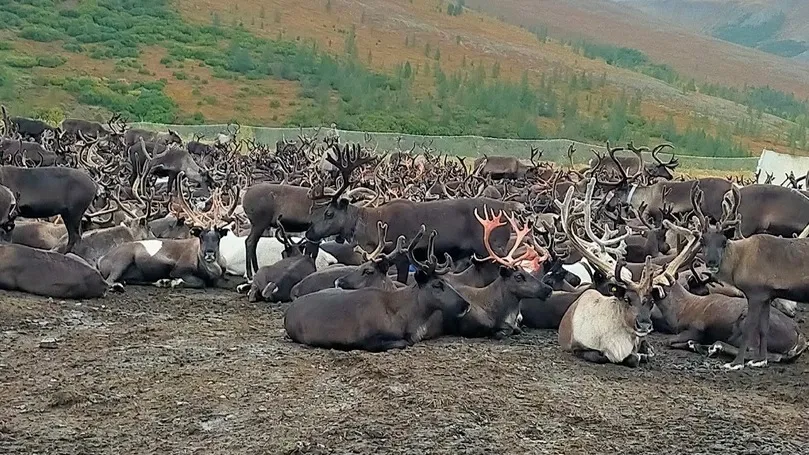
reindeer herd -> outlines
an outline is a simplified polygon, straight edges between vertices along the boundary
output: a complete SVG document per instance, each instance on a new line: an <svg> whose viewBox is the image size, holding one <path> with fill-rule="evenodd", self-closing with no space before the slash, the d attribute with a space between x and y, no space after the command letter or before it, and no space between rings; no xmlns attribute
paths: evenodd
<svg viewBox="0 0 809 455"><path fill-rule="evenodd" d="M0 288L58 298L101 298L132 284L173 288L225 288L247 296L249 302L283 303L285 333L295 342L330 349L383 351L446 335L505 338L529 328L558 330L560 348L588 361L638 366L656 355L646 336L653 331L672 334L668 346L710 356L723 354L734 358L723 367L734 369L796 360L808 346L794 319L797 302L809 302L809 199L796 178L786 178L786 186L729 178L688 179L675 175L678 159L659 157L670 145L608 147L583 169L573 167L573 145L568 149L569 166L538 161L543 153L532 148L529 160L485 155L472 162L438 153L429 143L380 152L369 134L362 143L342 144L338 135L301 135L270 146L241 138L236 125L206 143L200 136L186 143L175 131L160 133L128 128L118 115L105 124L66 118L58 128L37 120L9 116L4 109L0 145Z"/></svg>

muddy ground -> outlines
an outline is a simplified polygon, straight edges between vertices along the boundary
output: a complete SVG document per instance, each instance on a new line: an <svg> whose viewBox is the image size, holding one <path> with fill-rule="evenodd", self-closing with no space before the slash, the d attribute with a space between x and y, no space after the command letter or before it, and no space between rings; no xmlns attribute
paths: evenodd
<svg viewBox="0 0 809 455"><path fill-rule="evenodd" d="M243 297L224 292L174 291L130 287L127 292L101 301L63 302L11 293L0 293L0 453L19 454L307 453L464 454L547 453L559 454L634 453L679 454L702 453L809 454L809 355L794 364L732 373L719 370L720 361L663 348L665 337L653 336L658 355L650 365L635 369L585 364L558 350L555 332L535 331L504 341L448 338L424 343L403 351L378 354L307 349L283 339L281 308L248 304ZM40 347L41 339L56 337L56 348Z"/></svg>

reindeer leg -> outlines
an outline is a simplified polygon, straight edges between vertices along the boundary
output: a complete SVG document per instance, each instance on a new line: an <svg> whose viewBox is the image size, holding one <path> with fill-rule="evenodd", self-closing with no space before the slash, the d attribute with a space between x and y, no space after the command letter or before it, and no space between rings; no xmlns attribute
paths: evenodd
<svg viewBox="0 0 809 455"><path fill-rule="evenodd" d="M763 304L767 304L767 299L755 294L751 293L747 295L748 301L748 310L743 325L743 330L739 350L733 361L723 365L723 368L731 370L740 370L744 368L745 356L749 346L754 345L754 337L758 337L758 326ZM766 308L767 312L770 309Z"/></svg>
<svg viewBox="0 0 809 455"><path fill-rule="evenodd" d="M669 342L669 347L673 349L686 350L691 350L695 352L700 352L695 348L699 346L698 341L702 339L702 335L700 331L693 328L690 328L674 336Z"/></svg>
<svg viewBox="0 0 809 455"><path fill-rule="evenodd" d="M601 364L610 363L610 361L602 352L594 350L574 350L573 354L589 362Z"/></svg>
<svg viewBox="0 0 809 455"><path fill-rule="evenodd" d="M756 332L759 339L757 355L751 361L747 363L747 366L754 367L766 367L768 362L768 351L767 347L768 343L770 311L770 302L769 299L764 301L764 303L760 310L759 316L757 321L757 328Z"/></svg>
<svg viewBox="0 0 809 455"><path fill-rule="evenodd" d="M59 252L63 254L70 253L75 245L81 238L81 222L83 214L76 215L71 213L61 214L64 221L68 235L68 242L64 247L60 247Z"/></svg>
<svg viewBox="0 0 809 455"><path fill-rule="evenodd" d="M245 266L245 277L248 281L248 283L252 282L253 274L258 270L257 251L258 243L264 232L270 225L270 221L268 220L265 222L252 224L250 232L245 241L245 253L246 257Z"/></svg>

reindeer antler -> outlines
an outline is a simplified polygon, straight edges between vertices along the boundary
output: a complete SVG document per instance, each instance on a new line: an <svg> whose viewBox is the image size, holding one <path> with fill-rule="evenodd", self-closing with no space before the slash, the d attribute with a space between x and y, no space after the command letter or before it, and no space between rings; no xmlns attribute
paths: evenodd
<svg viewBox="0 0 809 455"><path fill-rule="evenodd" d="M388 228L388 224L381 221L377 221L378 239L378 243L376 248L370 253L366 251L359 246L355 246L354 251L360 253L362 256L364 261L369 262L367 261L375 260L384 250L386 246L386 239Z"/></svg>

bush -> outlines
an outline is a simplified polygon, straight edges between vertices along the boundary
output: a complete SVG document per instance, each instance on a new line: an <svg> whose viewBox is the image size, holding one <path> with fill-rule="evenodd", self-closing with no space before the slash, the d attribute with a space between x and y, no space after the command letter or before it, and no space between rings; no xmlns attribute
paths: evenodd
<svg viewBox="0 0 809 455"><path fill-rule="evenodd" d="M6 64L12 67L19 68L32 68L38 65L37 58L25 56L19 55L11 55L5 58Z"/></svg>
<svg viewBox="0 0 809 455"><path fill-rule="evenodd" d="M173 76L178 80L186 80L188 79L188 75L185 73L181 71L177 71L173 73Z"/></svg>
<svg viewBox="0 0 809 455"><path fill-rule="evenodd" d="M23 27L19 34L20 37L40 42L50 42L58 40L62 38L63 34L56 30L50 27L38 25L33 25L29 26Z"/></svg>
<svg viewBox="0 0 809 455"><path fill-rule="evenodd" d="M50 68L55 68L60 66L67 62L67 59L59 55L44 55L36 58L37 64L38 66Z"/></svg>

